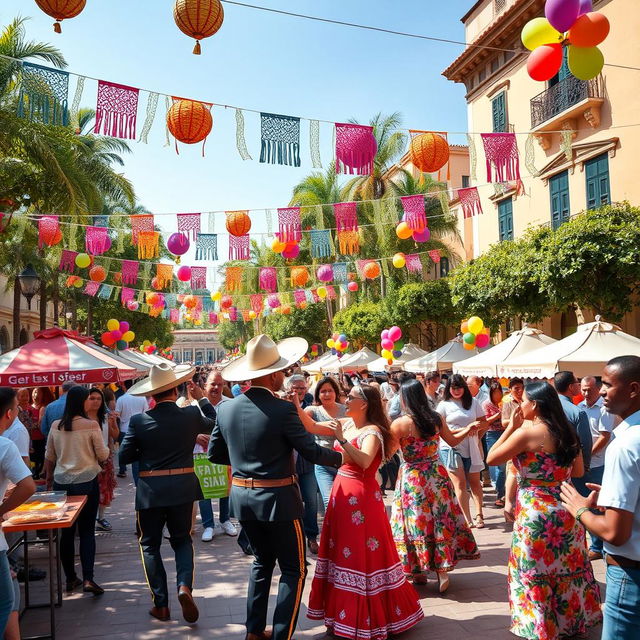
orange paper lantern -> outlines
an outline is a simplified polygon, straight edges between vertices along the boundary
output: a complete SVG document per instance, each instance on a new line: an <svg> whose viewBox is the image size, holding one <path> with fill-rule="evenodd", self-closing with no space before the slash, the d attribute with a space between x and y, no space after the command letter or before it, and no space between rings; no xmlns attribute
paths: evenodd
<svg viewBox="0 0 640 640"><path fill-rule="evenodd" d="M91 281L98 282L103 282L106 278L106 271L103 266L96 265L91 268L89 272L89 277Z"/></svg>
<svg viewBox="0 0 640 640"><path fill-rule="evenodd" d="M161 299L159 294L155 292L150 292L146 294L146 303L152 307L153 307L157 306Z"/></svg>
<svg viewBox="0 0 640 640"><path fill-rule="evenodd" d="M411 162L421 171L427 173L433 173L444 167L449 158L449 146L447 141L442 135L428 132L416 136L411 140L410 149Z"/></svg>
<svg viewBox="0 0 640 640"><path fill-rule="evenodd" d="M368 279L373 279L377 278L380 274L380 265L376 262L372 261L365 264L362 270L363 276Z"/></svg>
<svg viewBox="0 0 640 640"><path fill-rule="evenodd" d="M247 212L248 211L232 211L226 213L226 228L229 233L237 237L245 235L251 230L251 220Z"/></svg>
<svg viewBox="0 0 640 640"><path fill-rule="evenodd" d="M294 286L302 287L308 282L309 278L309 273L305 267L293 267L291 270L291 281Z"/></svg>
<svg viewBox="0 0 640 640"><path fill-rule="evenodd" d="M224 12L220 0L175 0L173 12L175 23L182 32L197 40L192 53L197 55L201 54L200 40L213 35L220 29L224 19Z"/></svg>
<svg viewBox="0 0 640 640"><path fill-rule="evenodd" d="M196 307L198 302L196 297L192 295L189 295L185 296L183 304L189 309L192 309Z"/></svg>
<svg viewBox="0 0 640 640"><path fill-rule="evenodd" d="M36 3L44 13L56 19L53 26L54 32L61 33L61 20L75 17L85 8L86 0L36 0Z"/></svg>
<svg viewBox="0 0 640 640"><path fill-rule="evenodd" d="M166 121L167 127L176 140L188 144L195 144L204 141L211 131L213 124L213 118L210 111L211 105L202 102L185 99L176 99L167 113Z"/></svg>

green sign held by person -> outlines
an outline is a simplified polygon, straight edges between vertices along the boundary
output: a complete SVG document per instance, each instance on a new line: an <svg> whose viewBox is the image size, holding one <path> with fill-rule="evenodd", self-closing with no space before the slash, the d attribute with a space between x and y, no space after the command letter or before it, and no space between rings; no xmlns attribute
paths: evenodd
<svg viewBox="0 0 640 640"><path fill-rule="evenodd" d="M194 469L197 476L205 499L221 498L229 496L230 482L229 475L230 467L225 465L213 464L208 460L206 454L194 454Z"/></svg>

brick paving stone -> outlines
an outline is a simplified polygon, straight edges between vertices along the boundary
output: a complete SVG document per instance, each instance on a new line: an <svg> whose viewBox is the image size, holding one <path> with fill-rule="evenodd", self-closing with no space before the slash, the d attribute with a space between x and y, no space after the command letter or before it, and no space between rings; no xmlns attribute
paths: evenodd
<svg viewBox="0 0 640 640"><path fill-rule="evenodd" d="M56 633L67 640L90 638L98 640L209 640L213 638L228 640L242 640L245 635L246 588L251 558L243 554L233 538L220 533L208 544L200 540L202 529L200 523L196 525L194 540L196 556L195 598L200 610L200 621L192 626L184 623L174 590L175 576L172 551L167 540L162 546L170 588L172 621L164 623L151 618L148 613L151 603L136 538L133 506L134 488L130 478L118 479L116 498L106 515L114 527L112 532L98 532L95 578L107 591L102 597L96 597L78 592L64 596L63 606L56 611ZM473 529L482 555L478 561L462 561L450 576L451 584L446 594L439 594L436 577L430 574L428 585L417 587L426 619L413 629L400 636L403 640L453 640L470 636L475 640L501 640L514 637L508 630L510 619L507 595L506 566L511 538L510 526L503 522L501 511L490 506L495 496L489 491L485 497L485 529ZM309 555L309 571L295 639L316 640L326 638L324 624L306 618L306 606L316 557ZM21 621L22 635L46 633L48 625L48 610L32 610ZM30 549L30 562L46 569L46 546L40 545ZM46 600L48 583L44 582L32 583L32 601ZM604 563L598 560L593 566L604 596ZM270 600L269 617L273 611L279 573L275 571ZM600 637L601 628L595 628L586 638L593 640Z"/></svg>

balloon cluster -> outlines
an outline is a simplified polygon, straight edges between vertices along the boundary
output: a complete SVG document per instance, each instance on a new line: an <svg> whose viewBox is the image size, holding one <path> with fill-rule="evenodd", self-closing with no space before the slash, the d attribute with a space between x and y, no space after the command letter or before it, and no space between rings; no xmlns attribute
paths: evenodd
<svg viewBox="0 0 640 640"><path fill-rule="evenodd" d="M418 229L412 229L406 221L406 214L403 214L402 220L396 227L396 235L401 239L407 239L412 238L417 243L423 243L429 241L430 237L430 231L427 225Z"/></svg>
<svg viewBox="0 0 640 640"><path fill-rule="evenodd" d="M344 355L350 344L346 335L344 334L340 334L336 332L332 334L331 338L328 339L326 343L327 347L332 350L331 351L333 355L337 355L339 359ZM313 345L316 347L316 355L317 353L317 345Z"/></svg>
<svg viewBox="0 0 640 640"><path fill-rule="evenodd" d="M127 349L129 345L135 338L135 333L131 330L128 322L115 319L109 319L107 322L107 331L101 334L101 342L108 347L116 346L115 347L120 350Z"/></svg>
<svg viewBox="0 0 640 640"><path fill-rule="evenodd" d="M145 298L147 304L151 307L150 311L150 315L153 315L153 312L160 312L164 308L165 304L165 298L162 293L154 292L148 292Z"/></svg>
<svg viewBox="0 0 640 640"><path fill-rule="evenodd" d="M522 29L521 38L525 47L531 51L527 63L527 69L531 78L537 81L548 81L559 72L563 61L563 44L568 44L567 61L570 72L579 80L590 80L599 74L604 64L604 57L597 45L606 40L610 27L608 19L601 13L592 11L592 0L547 0L545 6L545 18L537 17L527 23Z"/></svg>
<svg viewBox="0 0 640 640"><path fill-rule="evenodd" d="M319 345L315 344L312 344L310 348L310 353L311 357L315 358L316 357L319 355Z"/></svg>
<svg viewBox="0 0 640 640"><path fill-rule="evenodd" d="M381 356L386 359L389 365L392 365L394 358L399 358L403 352L396 343L402 338L402 330L397 326L393 326L388 329L383 330L381 333L381 348L382 346Z"/></svg>
<svg viewBox="0 0 640 640"><path fill-rule="evenodd" d="M484 326L482 319L477 316L473 316L461 323L461 331L463 335L463 347L467 350L472 350L475 348L483 348L489 345L490 337L490 330Z"/></svg>
<svg viewBox="0 0 640 640"><path fill-rule="evenodd" d="M82 278L76 275L69 275L66 280L66 286L69 288L73 287L77 288L81 288L83 286L84 282Z"/></svg>
<svg viewBox="0 0 640 640"><path fill-rule="evenodd" d="M156 345L152 343L149 340L145 340L139 348L141 352L149 354L153 354L157 349Z"/></svg>
<svg viewBox="0 0 640 640"><path fill-rule="evenodd" d="M275 238L271 244L271 248L274 253L281 254L286 259L293 259L297 258L300 252L300 247L299 243L294 241L290 242L285 242L280 239L280 234L276 231Z"/></svg>

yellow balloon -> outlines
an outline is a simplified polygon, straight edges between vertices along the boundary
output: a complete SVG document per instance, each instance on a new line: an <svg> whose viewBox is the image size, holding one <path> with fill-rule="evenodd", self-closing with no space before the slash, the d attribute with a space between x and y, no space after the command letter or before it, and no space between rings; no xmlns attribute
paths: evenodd
<svg viewBox="0 0 640 640"><path fill-rule="evenodd" d="M89 255L85 253L80 253L76 256L75 261L76 265L80 268L85 268L89 266L91 262L91 259Z"/></svg>
<svg viewBox="0 0 640 640"><path fill-rule="evenodd" d="M317 290L317 295L322 299L326 298L327 294L327 290L324 286L320 286Z"/></svg>
<svg viewBox="0 0 640 640"><path fill-rule="evenodd" d="M257 314L252 310L248 312L250 313L248 314L250 319L255 319L257 316Z"/></svg>
<svg viewBox="0 0 640 640"><path fill-rule="evenodd" d="M383 349L381 352L381 356L386 359L389 359L393 357L393 356L392 352L386 349Z"/></svg>
<svg viewBox="0 0 640 640"><path fill-rule="evenodd" d="M276 253L282 253L282 251L286 248L286 244L278 239L274 239L271 245L271 249Z"/></svg>
<svg viewBox="0 0 640 640"><path fill-rule="evenodd" d="M327 347L330 349L334 348L334 344L335 344L333 339L328 339L326 342Z"/></svg>
<svg viewBox="0 0 640 640"><path fill-rule="evenodd" d="M484 327L484 323L480 318L476 316L471 316L467 322L468 330L472 333L476 335L480 334L480 333Z"/></svg>
<svg viewBox="0 0 640 640"><path fill-rule="evenodd" d="M119 330L119 328L120 324L118 320L114 319L109 319L107 322L107 329L110 331L115 331Z"/></svg>
<svg viewBox="0 0 640 640"><path fill-rule="evenodd" d="M198 319L196 320L195 320L194 324L197 326L201 326L202 324L202 320Z"/></svg>
<svg viewBox="0 0 640 640"><path fill-rule="evenodd" d="M142 344L144 345L142 346L149 346L151 343L148 339L146 340L144 340Z"/></svg>
<svg viewBox="0 0 640 640"><path fill-rule="evenodd" d="M524 46L531 51L542 45L562 42L564 36L552 26L546 18L542 17L536 17L527 23L523 28L521 34L521 39Z"/></svg>
<svg viewBox="0 0 640 640"><path fill-rule="evenodd" d="M135 333L132 331L128 331L123 334L122 339L123 340L128 343L132 342L135 338Z"/></svg>
<svg viewBox="0 0 640 640"><path fill-rule="evenodd" d="M211 294L211 299L214 301L218 301L221 299L222 295L220 291L216 291Z"/></svg>
<svg viewBox="0 0 640 640"><path fill-rule="evenodd" d="M584 48L571 45L569 47L567 61L570 72L577 78L584 81L589 80L597 76L602 70L604 63L604 56L598 47L592 47Z"/></svg>
<svg viewBox="0 0 640 640"><path fill-rule="evenodd" d="M405 255L402 253L397 253L392 257L392 262L394 267L399 269L404 267L406 263Z"/></svg>

